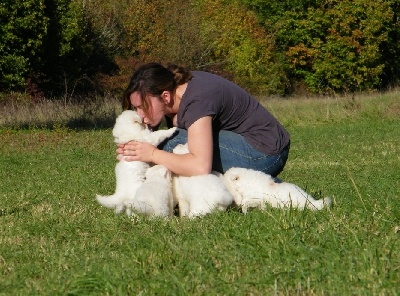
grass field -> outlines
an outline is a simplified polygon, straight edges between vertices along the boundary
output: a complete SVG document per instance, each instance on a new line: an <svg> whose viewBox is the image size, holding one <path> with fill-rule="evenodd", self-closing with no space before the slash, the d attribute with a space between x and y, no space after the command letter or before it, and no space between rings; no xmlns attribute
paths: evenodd
<svg viewBox="0 0 400 296"><path fill-rule="evenodd" d="M123 215L116 215L109 209L100 207L95 200L95 194L113 193L115 186L114 168L115 157L111 131L106 124L96 128L74 129L52 117L50 127L39 128L26 122L21 123L24 128L12 127L6 122L0 130L0 295L400 295L400 94L394 93L353 99L275 100L262 102L286 125L292 137L292 146L288 163L280 178L297 184L317 197L331 196L334 201L333 209L320 212L268 209L264 212L255 210L245 215L233 210L193 220L176 218L168 220L131 219ZM81 122L97 122L80 118Z"/></svg>

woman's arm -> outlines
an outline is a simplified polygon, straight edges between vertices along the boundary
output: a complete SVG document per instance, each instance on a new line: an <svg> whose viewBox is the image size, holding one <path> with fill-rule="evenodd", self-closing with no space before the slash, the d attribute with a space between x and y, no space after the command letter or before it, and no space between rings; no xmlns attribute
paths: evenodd
<svg viewBox="0 0 400 296"><path fill-rule="evenodd" d="M179 155L160 150L148 143L136 142L131 142L117 149L117 153L124 155L126 160L150 162L163 165L176 174L186 176L209 174L212 168L213 148L212 121L212 117L208 116L199 119L190 126L188 130L188 145L189 153L187 154Z"/></svg>

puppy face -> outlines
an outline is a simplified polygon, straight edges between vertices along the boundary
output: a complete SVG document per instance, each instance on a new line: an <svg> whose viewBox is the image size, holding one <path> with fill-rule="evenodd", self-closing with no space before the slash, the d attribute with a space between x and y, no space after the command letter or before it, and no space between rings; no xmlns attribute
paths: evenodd
<svg viewBox="0 0 400 296"><path fill-rule="evenodd" d="M136 111L130 110L126 110L121 113L117 118L113 131L114 141L117 143L124 143L128 142L132 140L138 140L142 138L143 133L149 133L148 129L145 124L143 124L141 118Z"/></svg>

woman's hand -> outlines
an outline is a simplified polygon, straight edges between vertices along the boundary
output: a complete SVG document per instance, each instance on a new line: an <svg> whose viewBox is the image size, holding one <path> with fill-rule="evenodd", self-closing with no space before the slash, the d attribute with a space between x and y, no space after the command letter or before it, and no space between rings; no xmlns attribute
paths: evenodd
<svg viewBox="0 0 400 296"><path fill-rule="evenodd" d="M123 145L119 145L116 151L118 160L150 162L163 165L173 173L184 176L191 176L209 174L212 168L213 149L212 116L205 116L194 122L188 129L188 143L189 153L180 155L157 149L155 146L147 143L132 141Z"/></svg>
<svg viewBox="0 0 400 296"><path fill-rule="evenodd" d="M117 155L117 160L133 161L152 162L152 158L153 154L157 148L149 143L132 141L125 144L117 144L118 147L116 151Z"/></svg>

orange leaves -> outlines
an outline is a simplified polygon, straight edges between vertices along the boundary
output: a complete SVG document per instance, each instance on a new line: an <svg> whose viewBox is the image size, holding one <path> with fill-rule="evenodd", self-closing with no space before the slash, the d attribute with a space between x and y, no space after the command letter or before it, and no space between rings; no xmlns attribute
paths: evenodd
<svg viewBox="0 0 400 296"><path fill-rule="evenodd" d="M304 43L301 43L297 45L289 48L286 54L290 61L293 67L300 66L304 66L309 67L312 65L313 61L320 51L314 48L310 48L306 47Z"/></svg>

